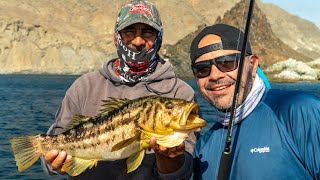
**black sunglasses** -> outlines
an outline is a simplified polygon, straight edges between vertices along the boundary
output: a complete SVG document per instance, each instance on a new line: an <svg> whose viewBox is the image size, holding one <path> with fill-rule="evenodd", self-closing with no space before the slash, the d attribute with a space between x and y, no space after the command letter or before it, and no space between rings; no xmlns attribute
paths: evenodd
<svg viewBox="0 0 320 180"><path fill-rule="evenodd" d="M223 56L222 56L208 60L197 62L192 65L192 70L194 75L198 78L203 78L209 76L211 72L211 66L214 65L222 72L229 72L234 70L237 69L238 65L238 62L240 58L241 53L234 53L236 54L231 54Z"/></svg>

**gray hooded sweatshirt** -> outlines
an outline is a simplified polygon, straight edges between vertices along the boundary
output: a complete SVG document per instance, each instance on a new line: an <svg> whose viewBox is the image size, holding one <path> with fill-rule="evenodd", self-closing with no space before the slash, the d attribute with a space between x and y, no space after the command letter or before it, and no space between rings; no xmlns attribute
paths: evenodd
<svg viewBox="0 0 320 180"><path fill-rule="evenodd" d="M86 116L96 116L104 103L100 100L106 100L110 97L117 98L123 98L132 99L150 95L158 95L166 97L184 99L190 101L194 101L194 91L187 83L177 78L173 70L172 64L161 59L158 64L154 73L151 74L136 84L126 84L115 74L113 64L115 58L105 62L101 70L85 74L78 78L67 91L59 109L56 115L56 120L47 133L51 135L59 134L65 131L67 126L74 115L78 114ZM100 161L97 166L87 170L75 177L69 177L69 179L109 179L113 180L132 179L187 179L192 173L192 157L195 140L194 133L190 134L185 143L186 148L184 165L177 172L168 174L161 174L156 167L156 160L153 151L148 151L143 160L141 165L134 171L127 174L126 159L111 161ZM42 166L49 174L56 174L56 172L52 171L42 158Z"/></svg>

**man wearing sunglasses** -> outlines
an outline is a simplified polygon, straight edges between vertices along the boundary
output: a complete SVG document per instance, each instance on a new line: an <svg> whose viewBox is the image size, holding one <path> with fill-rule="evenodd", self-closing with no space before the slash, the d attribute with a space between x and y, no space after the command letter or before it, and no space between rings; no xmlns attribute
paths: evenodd
<svg viewBox="0 0 320 180"><path fill-rule="evenodd" d="M133 99L150 95L159 95L167 97L183 99L192 101L194 97L194 91L187 83L177 78L172 65L169 61L165 61L159 56L158 52L161 46L163 29L158 10L154 5L146 1L140 0L135 0L122 7L118 16L115 27L114 40L117 51L117 57L107 60L101 70L92 72L84 75L77 79L68 90L56 115L56 121L49 130L48 134L53 135L61 133L66 130L67 126L74 115L94 116L99 114L103 101L111 97ZM147 151L140 166L133 172L127 174L127 168L126 159L122 159L113 161L99 161L97 165L85 171L78 176L67 178L70 179L96 180L101 179L118 180L135 179L139 180L162 179L176 179L185 178L192 175L192 157L195 140L194 134L191 134L184 143L172 148L166 148L158 145L153 137L149 140L152 150ZM42 157L42 164L45 170L51 174L63 174L65 170L62 167L63 163L71 157L64 151L53 150Z"/></svg>
<svg viewBox="0 0 320 180"><path fill-rule="evenodd" d="M239 96L232 133L231 150L228 169L229 173L229 179L244 179L248 180L259 179L320 179L320 98L303 92L271 89L269 84L259 67L259 56L252 52L249 42L245 54L243 74L241 80ZM205 134L198 139L195 149L194 174L194 179L217 179L220 166L220 159L225 146L233 97L235 88L241 49L244 33L232 26L224 24L217 24L205 28L196 36L191 45L192 70L196 78L199 89L203 97L212 104L213 118L217 122Z"/></svg>

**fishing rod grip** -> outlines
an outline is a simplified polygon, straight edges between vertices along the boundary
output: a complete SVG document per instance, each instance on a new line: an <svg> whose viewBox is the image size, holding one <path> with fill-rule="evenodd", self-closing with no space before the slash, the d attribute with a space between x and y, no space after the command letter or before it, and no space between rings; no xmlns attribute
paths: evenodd
<svg viewBox="0 0 320 180"><path fill-rule="evenodd" d="M230 153L223 152L221 158L221 159L218 175L218 180L226 180L228 179L229 171L228 173L229 169L229 159Z"/></svg>

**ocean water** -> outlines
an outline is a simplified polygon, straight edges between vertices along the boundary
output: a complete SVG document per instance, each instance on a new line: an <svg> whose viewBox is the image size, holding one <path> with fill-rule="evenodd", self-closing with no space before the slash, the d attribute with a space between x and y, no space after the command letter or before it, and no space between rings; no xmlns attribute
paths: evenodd
<svg viewBox="0 0 320 180"><path fill-rule="evenodd" d="M20 135L45 133L49 127L54 121L54 115L67 89L78 76L48 76L14 75L1 75L0 78L0 168L0 179L7 180L7 179L22 180L55 180L66 179L66 176L50 176L43 172L40 165L40 162L38 161L26 171L19 173L15 164L15 163L9 142L10 137ZM282 83L272 84L272 88L284 89L303 90L314 94L320 97L320 83ZM204 119L206 119L211 125L210 113L211 106L204 100L201 97L197 90L198 89L194 80L187 80L188 85L189 84L195 89L197 98L199 102L201 111Z"/></svg>

